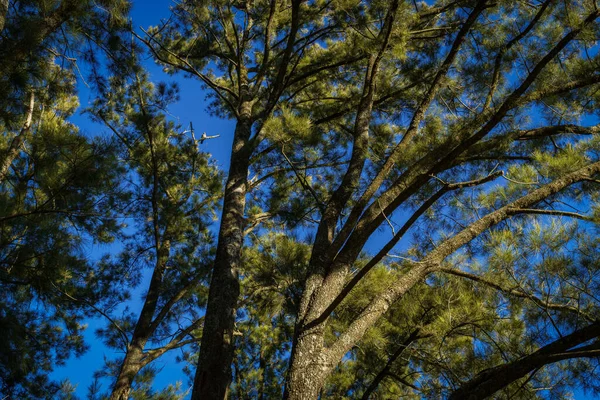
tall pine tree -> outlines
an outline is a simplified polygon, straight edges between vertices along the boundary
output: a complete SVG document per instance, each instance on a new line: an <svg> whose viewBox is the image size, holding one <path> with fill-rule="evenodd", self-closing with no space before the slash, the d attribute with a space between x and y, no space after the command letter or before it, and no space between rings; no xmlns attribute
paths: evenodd
<svg viewBox="0 0 600 400"><path fill-rule="evenodd" d="M167 118L167 108L178 96L177 87L164 84L152 85L142 71L132 71L125 81L122 77L113 79L111 89L98 99L90 111L114 133L122 148L121 154L128 167L126 187L130 200L122 210L123 214L131 223L130 230L134 230L124 242L125 250L112 260L105 260L106 271L113 277L105 284L115 286L120 279L124 291L132 290L149 268L150 278L139 314L129 312L109 317L110 326L101 333L108 345L123 352L124 358L111 362L116 374L110 398L116 400L128 399L137 376L146 366L147 374L142 378L149 380L149 364L168 351L197 343L195 337L203 322L199 307L205 300L210 261L214 251L209 227L216 216L215 207L220 199L221 177L207 154L199 151L198 142L193 131L185 130Z"/></svg>
<svg viewBox="0 0 600 400"><path fill-rule="evenodd" d="M246 231L275 228L313 232L311 252L297 314L285 394L288 399L318 398L337 367L383 317L414 288L442 273L473 281L538 305L538 320L527 320L516 310L512 317L523 320L531 357L506 355L495 370L504 377L490 382L488 373L457 378L455 396L484 396L517 382L546 364L575 357L594 357L594 345L579 353L575 347L596 337L595 323L588 325L576 315L541 336L535 333L554 320L548 305L570 307L572 303L558 294L555 302L529 288L519 289L495 280L486 281L473 266L486 252L473 250L484 236L533 217L547 224L556 218L577 218L590 225L594 217L569 211L569 207L588 207L595 201L594 179L600 168L594 151L596 127L585 122L594 121L598 77L593 47L598 34L598 9L593 1L567 2L547 1L531 3L478 1L402 2L276 2L183 1L173 9L173 18L141 38L165 68L195 77L214 94L212 111L237 120L223 211L193 398L225 398L231 375L241 253ZM375 292L345 327L330 335L341 305L355 297L361 281L382 264L393 271L386 286ZM379 230L391 230L365 258L360 256L366 244ZM548 271L544 264L531 279L540 286ZM403 257L403 267L394 272L389 255ZM448 261L466 253L470 262L453 264ZM438 219L426 224L426 215L438 209ZM463 202L467 193L482 193ZM483 341L484 329L472 340Z"/></svg>

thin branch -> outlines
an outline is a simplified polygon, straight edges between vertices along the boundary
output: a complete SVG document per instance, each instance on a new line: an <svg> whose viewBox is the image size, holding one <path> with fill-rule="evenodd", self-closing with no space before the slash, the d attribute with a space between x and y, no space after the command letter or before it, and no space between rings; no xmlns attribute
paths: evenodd
<svg viewBox="0 0 600 400"><path fill-rule="evenodd" d="M105 312L92 303L86 300L77 299L66 292L62 290L52 282L50 282L54 288L70 300L75 302L82 303L88 306L102 316L108 320L111 325L115 327L118 332L123 343L123 348L126 352L129 347L129 340L127 334L123 328Z"/></svg>
<svg viewBox="0 0 600 400"><path fill-rule="evenodd" d="M484 285L493 288L510 296L528 299L535 303L537 305L545 309L570 312L582 316L589 322L594 322L595 318L583 312L578 308L566 304L556 303L545 301L534 295L518 289L510 288L506 288L501 285L480 276L453 268L446 268L445 267L437 269L437 271L467 279Z"/></svg>
<svg viewBox="0 0 600 400"><path fill-rule="evenodd" d="M237 113L237 109L222 92L223 91L230 95L236 100L238 100L238 95L233 90L218 84L199 71L187 60L182 58L182 57L168 49L161 43L157 41L154 37L144 30L141 30L156 43L161 49L184 64L175 64L163 56L153 45L150 40L145 39L136 33L133 33L139 40L147 46L155 57L161 62L181 69L184 71L197 76L219 96L228 106L232 112Z"/></svg>
<svg viewBox="0 0 600 400"><path fill-rule="evenodd" d="M186 341L182 340L193 331L200 328L204 321L204 316L195 321L188 327L180 331L169 343L162 347L157 349L148 350L145 354L143 360L144 365L145 365L158 358L165 353L170 350L194 343L199 341L195 338Z"/></svg>
<svg viewBox="0 0 600 400"><path fill-rule="evenodd" d="M540 215L561 216L573 218L582 220L587 221L595 221L595 219L591 216L584 215L579 213L557 210L536 209L526 208L519 209L515 208L516 209L509 209L509 213L514 215L521 214L536 214Z"/></svg>
<svg viewBox="0 0 600 400"><path fill-rule="evenodd" d="M8 171L11 166L24 145L27 135L29 134L32 123L35 101L35 96L33 92L31 92L27 109L27 114L25 122L20 131L12 140L5 156L0 165L0 183L4 182L8 173Z"/></svg>
<svg viewBox="0 0 600 400"><path fill-rule="evenodd" d="M319 198L317 194L311 186L305 180L299 173L295 166L287 156L284 151L284 149L282 146L281 152L285 159L292 169L297 177L300 183L305 189L309 191L315 200L318 207L324 212L325 206L323 202Z"/></svg>
<svg viewBox="0 0 600 400"><path fill-rule="evenodd" d="M532 20L525 29L502 47L495 58L492 82L483 107L483 111L487 110L492 102L493 96L496 91L500 75L501 66L504 56L509 50L529 33L539 21L543 15L546 9L554 0L548 0L542 4L542 5Z"/></svg>
<svg viewBox="0 0 600 400"><path fill-rule="evenodd" d="M502 175L502 171L498 171L483 178L470 181L454 183L446 183L444 187L438 191L423 203L411 216L404 224L392 239L382 247L378 253L373 257L357 272L325 310L320 317L310 323L315 325L325 320L349 294L352 290L368 272L372 270L384 257L389 256L389 253L405 234L424 213L430 208L444 195L450 191L471 187L487 183Z"/></svg>

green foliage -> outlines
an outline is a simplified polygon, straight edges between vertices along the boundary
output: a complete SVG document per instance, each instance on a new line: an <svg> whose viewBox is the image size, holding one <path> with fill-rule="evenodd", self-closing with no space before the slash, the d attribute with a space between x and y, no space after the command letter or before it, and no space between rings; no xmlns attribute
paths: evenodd
<svg viewBox="0 0 600 400"><path fill-rule="evenodd" d="M281 398L294 354L325 374L314 382L322 398L444 398L497 367L517 365L539 349L598 319L598 224L600 213L597 175L580 176L557 190L551 186L599 160L598 118L598 24L591 23L569 38L597 7L591 0L567 2L477 1L400 2L343 0L302 2L278 1L182 0L172 6L172 17L139 37L167 73L182 72L210 90L208 108L214 115L233 119L248 132L234 147L235 162L248 167L235 179L246 200L236 211L236 225L222 229L235 235L215 244L214 234L223 193L222 176L208 154L199 151L196 133L174 122L167 110L180 97L176 85L151 83L139 62L138 45L127 37L129 2L122 0L84 1L11 1L0 35L0 165L7 165L0 186L0 395L27 398L74 398L72 385L48 380L51 369L87 349L81 335L86 317L102 315L108 322L96 332L105 345L124 354L122 358L108 358L89 391L89 399L108 398L100 384L108 380L112 388L126 365L134 365L135 377L128 377L131 399L184 399L181 383L156 391L157 358L169 350L182 349L181 361L195 362L215 253L238 257L224 248L235 239L242 248L240 259L228 260L241 286L233 335L236 346L231 398ZM505 398L568 398L574 386L600 391L597 356L548 362L507 383L495 396ZM75 90L80 75L77 59L90 66L88 80L97 99L87 113L108 128L111 140L86 138L70 120L79 106ZM108 255L93 263L83 250L87 244L114 245ZM312 339L313 354L294 353L301 340ZM403 237L375 261L374 256L392 236ZM142 292L142 310L130 305L135 291Z"/></svg>
<svg viewBox="0 0 600 400"><path fill-rule="evenodd" d="M112 381L117 378L124 365L137 362L138 372L130 383L133 399L170 399L183 398L177 385L160 392L154 392L153 383L156 370L150 363L164 352L193 344L193 337L201 322L200 307L207 295L206 281L209 275L209 266L214 253L211 225L216 217L215 209L220 199L222 177L210 159L210 155L199 151L194 132L187 131L166 117L168 106L178 98L177 86L150 83L146 75L133 71L125 80L113 78L111 90L97 100L89 112L112 131L119 143L119 153L127 168L123 190L131 200L123 206L123 217L129 221L128 232L122 239L123 250L120 254L106 257L102 264L103 274L96 279L103 282L95 287L121 291L120 295L102 303L103 316L111 315L106 328L99 329L97 333L107 346L125 351L133 344L141 347L145 361L130 355L118 360L110 360L101 375ZM149 272L152 277L142 301L144 306L139 313L114 308L139 286L141 276Z"/></svg>
<svg viewBox="0 0 600 400"><path fill-rule="evenodd" d="M71 398L69 382L52 382L48 375L57 366L63 365L70 356L81 356L87 347L81 335L88 310L85 301L96 301L88 283L94 269L84 249L90 243L105 244L114 240L120 227L114 207L123 199L118 189L118 180L123 171L110 141L86 137L69 120L79 106L76 91L76 57L87 49L92 50L94 42L120 28L113 20L119 16L118 10L126 12L127 3L119 1L9 1L0 33L0 159L4 168L0 185L0 289L4 293L0 305L0 335L2 339L0 354L0 395L12 398ZM100 5L112 13L108 25L106 15L91 4Z"/></svg>
<svg viewBox="0 0 600 400"><path fill-rule="evenodd" d="M0 202L2 211L0 226L0 248L3 264L0 274L0 284L5 295L2 306L3 314L7 321L3 326L3 342L11 351L1 352L8 357L2 367L1 391L15 397L28 392L33 396L44 397L56 391L47 385L47 378L38 377L41 372L43 376L73 354L81 355L85 348L81 336L83 312L80 302L72 300L90 295L86 283L86 275L91 272L91 266L83 251L84 243L90 240L100 243L112 242L118 227L113 208L119 197L116 180L121 171L111 145L98 140L93 141L82 136L75 127L66 121L72 110L72 96L45 101L35 114L37 122L31 139L26 142L26 150L13 161L10 173L1 184Z"/></svg>
<svg viewBox="0 0 600 400"><path fill-rule="evenodd" d="M316 354L308 365L318 365L329 374L319 395L324 398L359 398L372 389L377 398L443 398L485 370L520 359L564 334L594 320L593 267L598 196L597 181L579 181L520 210L514 202L598 160L596 127L587 128L597 113L597 55L592 50L598 37L597 23L592 23L559 52L551 50L595 9L592 1L524 3L510 0L487 3L463 39L456 39L482 1L399 2L389 36L384 35L390 2L320 1L298 5L299 35L285 58L294 3L195 1L178 2L170 22L150 30L146 39L158 62L170 73L181 71L213 91L211 109L216 115L239 120L241 110L247 105L254 130L245 145L250 151L244 264L240 271L242 291L237 321L237 350L232 387L233 396L280 396L288 354L274 351L296 346L290 331L295 316L295 335L317 337L312 345L329 354L345 333L361 331L346 353L324 366ZM562 362L506 385L501 396L520 398L543 398L535 387L550 387L548 398L564 398L578 376L594 376L593 363L578 362L576 369ZM387 241L413 215L418 218L394 249L405 262L396 265L385 255L349 293L343 289ZM299 303L322 312L330 290L347 296L327 318L302 313ZM392 304L386 296L418 270L427 272ZM390 309L367 329L353 324L367 312L386 308ZM315 245L293 269L288 269L289 257L305 246L302 235ZM454 239L468 236L469 240L445 254ZM368 135L358 128L363 114L368 113ZM417 335L394 360L401 342ZM374 59L380 64L371 84ZM585 284L575 276L579 272L590 280ZM373 104L368 104L369 89L374 93ZM567 83L577 88L557 90ZM427 256L444 254L440 260ZM389 41L379 54L383 40Z"/></svg>
<svg viewBox="0 0 600 400"><path fill-rule="evenodd" d="M241 303L245 306L239 311L240 317L236 327L238 334L236 344L237 349L232 390L236 396L249 396L267 398L281 397L292 339L294 320L299 304L303 280L305 275L309 257L309 245L281 233L273 232L266 235L252 235L252 243L244 252L244 273L245 277L242 281L242 296Z"/></svg>

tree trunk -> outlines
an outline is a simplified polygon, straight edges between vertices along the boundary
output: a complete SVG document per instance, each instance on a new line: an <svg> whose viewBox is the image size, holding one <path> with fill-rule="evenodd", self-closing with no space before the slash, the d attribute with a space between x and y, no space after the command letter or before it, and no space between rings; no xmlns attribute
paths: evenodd
<svg viewBox="0 0 600 400"><path fill-rule="evenodd" d="M30 98L25 122L19 133L12 140L5 156L0 162L0 182L4 182L8 174L10 168L22 149L24 145L26 137L29 133L31 127L34 110L35 100L34 94L32 91Z"/></svg>
<svg viewBox="0 0 600 400"><path fill-rule="evenodd" d="M9 2L9 0L0 0L0 33L3 31L5 24L8 12Z"/></svg>
<svg viewBox="0 0 600 400"><path fill-rule="evenodd" d="M235 312L240 290L238 279L238 270L243 242L244 215L247 187L247 178L251 151L249 143L252 126L250 115L251 103L242 106L235 131L230 161L229 174L225 190L222 216L218 240L217 252L210 285L198 365L194 381L192 400L221 400L226 398L232 375L231 366L234 354L234 340Z"/></svg>
<svg viewBox="0 0 600 400"><path fill-rule="evenodd" d="M141 361L141 358L143 354L141 345L135 345L130 347L121 365L121 369L118 376L110 397L110 400L128 400L134 378L144 365Z"/></svg>
<svg viewBox="0 0 600 400"><path fill-rule="evenodd" d="M304 331L296 330L302 332L299 337L295 338L291 356L284 395L284 399L289 400L307 400L317 399L327 377L332 369L333 365L326 352L323 341L323 331L324 323L318 326Z"/></svg>
<svg viewBox="0 0 600 400"><path fill-rule="evenodd" d="M263 345L261 341L261 347L259 355L259 368L260 372L258 392L258 400L265 400L265 384L267 377L267 370L268 366L267 362L265 358L265 353Z"/></svg>

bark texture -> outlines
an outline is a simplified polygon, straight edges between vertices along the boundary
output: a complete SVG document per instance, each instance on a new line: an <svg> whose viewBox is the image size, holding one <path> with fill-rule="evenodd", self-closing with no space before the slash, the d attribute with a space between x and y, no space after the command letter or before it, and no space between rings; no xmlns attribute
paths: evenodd
<svg viewBox="0 0 600 400"><path fill-rule="evenodd" d="M144 365L141 360L143 352L143 348L138 345L131 346L122 363L120 372L112 391L110 400L128 400L133 382L134 379Z"/></svg>
<svg viewBox="0 0 600 400"><path fill-rule="evenodd" d="M228 179L225 190L222 216L218 240L217 252L210 285L198 366L196 372L192 400L226 399L232 376L231 366L234 354L235 311L240 291L238 276L238 272L243 241L244 220L247 186L247 178L251 152L249 142L252 126L250 115L251 103L242 105L234 135Z"/></svg>
<svg viewBox="0 0 600 400"><path fill-rule="evenodd" d="M318 398L321 389L324 384L325 380L332 368L333 364L324 349L323 344L322 333L316 328L312 331L306 332L295 341L295 349L288 373L286 388L284 398L290 400L306 400Z"/></svg>
<svg viewBox="0 0 600 400"><path fill-rule="evenodd" d="M0 0L0 34L3 31L5 24L8 12L9 2L9 0Z"/></svg>

